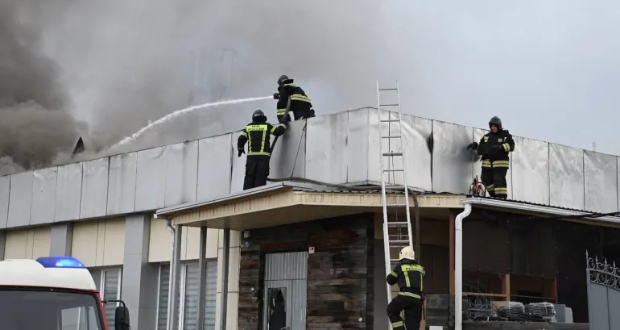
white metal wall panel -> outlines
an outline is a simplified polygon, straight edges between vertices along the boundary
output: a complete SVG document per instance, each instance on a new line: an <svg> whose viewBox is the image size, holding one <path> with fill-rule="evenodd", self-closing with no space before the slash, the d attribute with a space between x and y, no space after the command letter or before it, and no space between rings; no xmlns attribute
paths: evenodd
<svg viewBox="0 0 620 330"><path fill-rule="evenodd" d="M198 141L191 141L168 146L165 155L166 178L165 187L165 207L196 201L198 154Z"/></svg>
<svg viewBox="0 0 620 330"><path fill-rule="evenodd" d="M506 177L508 192L508 199L513 199L512 186L512 160L513 156L511 153L510 158L510 169L507 173ZM482 165L481 158L482 157L478 156L474 158L477 159L474 165L474 177L476 174L481 182L481 175ZM479 143L482 137L490 131L487 130L479 129L474 127L474 141ZM520 148L520 146L515 143L515 149Z"/></svg>
<svg viewBox="0 0 620 330"><path fill-rule="evenodd" d="M589 211L600 212L604 213L609 212L618 211L618 167L617 157L593 152L585 150L584 157L585 193L585 209Z"/></svg>
<svg viewBox="0 0 620 330"><path fill-rule="evenodd" d="M307 280L292 280L292 295L293 299L291 301L291 329L299 329L301 330L306 329L306 317L307 291Z"/></svg>
<svg viewBox="0 0 620 330"><path fill-rule="evenodd" d="M165 157L167 147L160 147L144 150L138 152L135 207L136 212L149 210L153 210L164 207L165 201L166 168Z"/></svg>
<svg viewBox="0 0 620 330"><path fill-rule="evenodd" d="M199 201L210 200L219 197L226 196L231 190L231 143L235 145L235 151L238 135L233 139L233 134L226 134L224 135L203 139L198 142L198 176L197 199ZM239 191L242 190L243 184L243 176L241 176L241 183ZM242 158L237 158L236 152L234 153L235 159L244 159L245 153ZM245 165L245 160L241 164Z"/></svg>
<svg viewBox="0 0 620 330"><path fill-rule="evenodd" d="M347 138L348 114L346 112L325 116L319 116L307 121L307 133L310 138L306 142L306 178L329 183L344 183L347 179L347 170L345 156L345 152L347 144Z"/></svg>
<svg viewBox="0 0 620 330"><path fill-rule="evenodd" d="M280 253L268 254L266 255L265 270L265 281L280 280L292 280L305 279L307 278L307 274L308 252L291 252L289 253Z"/></svg>
<svg viewBox="0 0 620 330"><path fill-rule="evenodd" d="M368 181L368 170L369 134L369 108L348 112L348 121L347 144L346 152L347 172L347 182L352 183Z"/></svg>
<svg viewBox="0 0 620 330"><path fill-rule="evenodd" d="M307 133L304 129L306 121L304 120L287 123L287 129L284 135L279 137L273 151L270 163L270 171L269 178L278 179L288 178L292 176L297 177L305 177L306 149L305 151ZM275 137L271 135L272 145Z"/></svg>
<svg viewBox="0 0 620 330"><path fill-rule="evenodd" d="M136 180L137 172L137 152L118 155L110 157L109 180L107 207L107 214L112 215L117 214L130 213L134 211L135 203Z"/></svg>
<svg viewBox="0 0 620 330"><path fill-rule="evenodd" d="M7 222L9 205L10 187L10 176L4 176L0 178L0 229L6 228Z"/></svg>
<svg viewBox="0 0 620 330"><path fill-rule="evenodd" d="M584 150L555 144L549 144L549 171L550 193L550 206L556 206L583 210L585 200L584 189Z"/></svg>
<svg viewBox="0 0 620 330"><path fill-rule="evenodd" d="M408 185L414 187L428 191L432 191L432 156L428 141L432 139L432 134L433 124L431 120L407 115L403 115L403 134L404 150L406 153L406 160Z"/></svg>
<svg viewBox="0 0 620 330"><path fill-rule="evenodd" d="M437 121L433 121L433 139L432 162L432 183L434 192L467 193L469 189L472 179L471 174L473 170L473 159L472 155L466 148L472 141L473 128Z"/></svg>
<svg viewBox="0 0 620 330"><path fill-rule="evenodd" d="M81 197L82 187L82 169L83 163L78 163L70 164L58 167L56 190L55 211L55 221L62 221L78 219L80 218Z"/></svg>
<svg viewBox="0 0 620 330"><path fill-rule="evenodd" d="M108 182L109 162L109 158L102 158L83 163L82 196L81 194L81 213L80 218L85 218L98 217L106 215Z"/></svg>
<svg viewBox="0 0 620 330"><path fill-rule="evenodd" d="M618 196L618 202L617 200L618 205L618 209L620 212L620 157L618 157L617 162L618 173L617 174L617 178Z"/></svg>
<svg viewBox="0 0 620 330"><path fill-rule="evenodd" d="M232 168L230 186L230 193L234 193L239 192L243 190L243 186L245 173L246 154L242 154L240 157L237 157L237 140L241 133L240 132L236 132L232 134L231 143L231 154ZM247 152L247 145L246 150Z"/></svg>
<svg viewBox="0 0 620 330"><path fill-rule="evenodd" d="M11 175L10 184L9 211L8 213L7 228L9 228L29 225L31 216L32 189L33 183L33 172L30 171Z"/></svg>
<svg viewBox="0 0 620 330"><path fill-rule="evenodd" d="M37 224L54 223L57 176L57 167L51 167L37 170L33 172L32 200L30 225L34 225Z"/></svg>
<svg viewBox="0 0 620 330"><path fill-rule="evenodd" d="M515 141L515 149L510 156L511 160L512 182L512 199L523 201L547 205L550 203L549 170L549 144L546 142L519 137L512 137Z"/></svg>

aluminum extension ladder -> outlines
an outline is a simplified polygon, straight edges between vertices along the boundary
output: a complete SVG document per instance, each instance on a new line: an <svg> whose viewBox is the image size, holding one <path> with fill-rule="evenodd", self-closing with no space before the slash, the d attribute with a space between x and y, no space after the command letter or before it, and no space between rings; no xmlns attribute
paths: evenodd
<svg viewBox="0 0 620 330"><path fill-rule="evenodd" d="M397 80L394 88L382 88L377 80L377 96L378 124L380 140L380 160L383 214L383 229L386 275L391 272L395 264L400 261L396 258L392 259L393 254L397 255L404 246L413 246L412 228L410 219L409 194L407 186L406 166L402 135L402 115L400 105L399 85ZM403 190L405 198L404 204L387 204L386 186L392 190ZM382 93L391 93L396 103L382 103ZM403 185L396 185L395 179L397 173L402 173ZM388 304L391 299L391 286L387 284L387 292ZM398 211L405 211L406 219L398 219ZM394 160L399 158L401 166L397 167ZM387 143L387 151L383 145Z"/></svg>

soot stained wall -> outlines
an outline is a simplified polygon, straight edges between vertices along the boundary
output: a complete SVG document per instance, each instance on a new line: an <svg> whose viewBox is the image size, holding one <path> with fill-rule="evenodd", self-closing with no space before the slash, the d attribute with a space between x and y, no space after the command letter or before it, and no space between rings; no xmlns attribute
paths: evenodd
<svg viewBox="0 0 620 330"><path fill-rule="evenodd" d="M308 264L306 330L349 329L373 329L374 282L374 217L368 213L351 216L320 220L298 224L256 230L252 230L249 238L243 240L240 267L239 329L246 330L262 329L262 314L263 302L253 294L252 288L260 288L263 283L265 254L272 253L298 251L307 251L309 247L315 247L315 253L309 255Z"/></svg>

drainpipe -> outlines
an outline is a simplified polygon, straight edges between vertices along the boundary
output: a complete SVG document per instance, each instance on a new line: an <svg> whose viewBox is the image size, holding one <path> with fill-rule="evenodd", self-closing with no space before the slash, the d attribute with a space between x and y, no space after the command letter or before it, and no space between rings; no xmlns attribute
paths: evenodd
<svg viewBox="0 0 620 330"><path fill-rule="evenodd" d="M463 312L462 300L463 294L462 289L463 285L462 280L463 264L462 260L463 234L463 220L471 214L472 206L468 203L464 205L464 211L457 215L455 222L455 330L462 330L462 310Z"/></svg>
<svg viewBox="0 0 620 330"><path fill-rule="evenodd" d="M181 237L182 231L180 226L173 226L170 219L166 219L166 225L171 234L171 257L170 268L169 291L168 296L169 298L167 316L167 330L175 330L178 326L178 320L177 318L178 314L177 300L172 297L177 297L178 288L180 264L179 265L181 242Z"/></svg>

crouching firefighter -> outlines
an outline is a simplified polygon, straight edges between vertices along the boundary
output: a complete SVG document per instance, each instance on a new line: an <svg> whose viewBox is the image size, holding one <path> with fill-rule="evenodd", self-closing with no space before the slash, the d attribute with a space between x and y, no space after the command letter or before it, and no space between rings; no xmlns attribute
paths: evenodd
<svg viewBox="0 0 620 330"><path fill-rule="evenodd" d="M278 80L278 93L275 93L273 97L278 100L277 105L277 117L280 123L290 122L291 118L289 112L293 111L294 119L297 120L314 117L316 116L312 107L311 101L307 96L302 88L294 84L294 80L283 74Z"/></svg>
<svg viewBox="0 0 620 330"><path fill-rule="evenodd" d="M387 283L393 285L398 283L400 290L399 294L388 304L387 311L393 330L419 330L422 317L423 293L423 279L425 275L424 267L419 264L415 259L415 252L411 246L407 246L401 250L399 256L400 262L387 277ZM404 322L400 315L404 310Z"/></svg>
<svg viewBox="0 0 620 330"><path fill-rule="evenodd" d="M491 197L496 197L502 199L506 199L508 194L506 176L509 169L509 153L513 151L515 147L514 140L508 130L503 129L501 120L496 116L489 121L490 132L483 136L479 143L474 142L466 148L477 150L477 154L482 156L482 170L481 179Z"/></svg>
<svg viewBox="0 0 620 330"><path fill-rule="evenodd" d="M244 146L248 141L248 151L247 155L245 176L243 189L245 190L265 185L269 172L269 165L271 153L270 135L280 136L285 133L286 127L284 123L276 126L267 123L267 118L261 109L254 111L252 118L252 122L245 127L238 139L238 157L245 153Z"/></svg>

